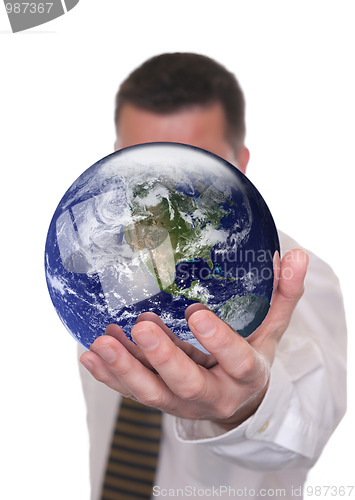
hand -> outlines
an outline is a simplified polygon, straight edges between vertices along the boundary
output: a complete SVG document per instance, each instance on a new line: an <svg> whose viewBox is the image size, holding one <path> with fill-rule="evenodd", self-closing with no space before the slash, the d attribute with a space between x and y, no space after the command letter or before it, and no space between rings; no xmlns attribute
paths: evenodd
<svg viewBox="0 0 355 500"><path fill-rule="evenodd" d="M189 327L197 339L212 356L205 354L178 341L157 316L147 313L139 318L131 333L136 345L129 341L117 325L109 325L105 335L96 339L90 350L81 356L81 362L95 378L124 395L138 400L147 405L157 407L167 413L190 419L208 419L216 422L227 429L237 426L255 412L265 395L277 345L286 329L296 306L303 293L303 283L308 263L307 254L302 250L292 250L285 255L278 267L276 258L274 264L275 274L280 276L274 292L269 312L261 326L246 339L238 335L233 329L205 307L194 303L186 312Z"/></svg>

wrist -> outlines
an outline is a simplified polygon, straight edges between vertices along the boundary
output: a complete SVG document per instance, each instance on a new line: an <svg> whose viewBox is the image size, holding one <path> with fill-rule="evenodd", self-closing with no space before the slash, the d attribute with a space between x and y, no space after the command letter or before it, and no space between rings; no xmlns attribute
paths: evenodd
<svg viewBox="0 0 355 500"><path fill-rule="evenodd" d="M259 391L253 394L245 403L240 406L234 414L226 419L217 419L211 421L218 425L226 431L229 431L237 427L253 415L254 415L264 398L268 388L269 380L268 380L264 387Z"/></svg>

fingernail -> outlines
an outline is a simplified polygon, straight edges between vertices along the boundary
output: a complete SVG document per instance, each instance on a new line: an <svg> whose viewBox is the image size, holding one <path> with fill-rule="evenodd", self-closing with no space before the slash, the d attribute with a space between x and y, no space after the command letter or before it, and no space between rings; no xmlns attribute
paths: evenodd
<svg viewBox="0 0 355 500"><path fill-rule="evenodd" d="M143 349L150 350L154 349L158 344L159 340L157 334L152 330L145 328L144 329L132 331L132 337L134 341L138 344L138 346L142 347Z"/></svg>
<svg viewBox="0 0 355 500"><path fill-rule="evenodd" d="M213 335L215 333L216 329L213 313L202 310L192 313L190 322L192 327L196 330L199 335L206 337Z"/></svg>
<svg viewBox="0 0 355 500"><path fill-rule="evenodd" d="M94 348L94 352L100 356L105 362L110 363L114 362L116 358L116 354L114 350L109 346L108 345L104 345L102 346L96 347Z"/></svg>

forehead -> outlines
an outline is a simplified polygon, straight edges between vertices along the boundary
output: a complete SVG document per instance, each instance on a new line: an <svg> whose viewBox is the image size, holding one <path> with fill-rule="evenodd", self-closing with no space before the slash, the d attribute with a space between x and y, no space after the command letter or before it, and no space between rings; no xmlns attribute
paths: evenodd
<svg viewBox="0 0 355 500"><path fill-rule="evenodd" d="M230 156L232 149L226 138L226 120L221 104L215 103L208 106L192 106L173 113L161 114L141 109L126 103L122 108L117 126L117 146L120 148L148 142L178 142L193 145L210 151L225 158Z"/></svg>

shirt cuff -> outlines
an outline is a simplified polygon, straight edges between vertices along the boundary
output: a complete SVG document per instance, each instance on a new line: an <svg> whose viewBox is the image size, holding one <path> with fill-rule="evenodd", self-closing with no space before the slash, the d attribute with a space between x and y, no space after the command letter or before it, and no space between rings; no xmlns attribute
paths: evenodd
<svg viewBox="0 0 355 500"><path fill-rule="evenodd" d="M282 422L285 418L290 402L292 390L292 384L286 371L281 362L276 358L271 369L269 385L263 400L255 413L245 421L234 429L227 431L215 423L205 420L192 420L176 418L175 423L175 431L177 439L182 442L205 443L222 444L227 441L231 441L236 442L248 439L261 439L276 442Z"/></svg>

